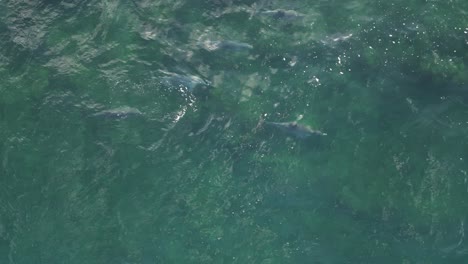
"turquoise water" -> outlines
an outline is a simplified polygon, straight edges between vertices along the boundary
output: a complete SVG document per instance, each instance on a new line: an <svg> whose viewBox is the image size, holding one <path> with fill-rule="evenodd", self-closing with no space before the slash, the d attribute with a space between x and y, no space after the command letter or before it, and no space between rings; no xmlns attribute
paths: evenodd
<svg viewBox="0 0 468 264"><path fill-rule="evenodd" d="M0 4L0 263L263 263L403 263L468 263L468 246L464 230L468 214L468 70L468 2L464 0L440 1L389 1L377 0L333 1L131 0L32 1L4 0ZM328 134L300 139L263 122L294 122ZM185 76L201 83L192 87L179 81ZM234 41L240 46L218 45L222 41Z"/></svg>

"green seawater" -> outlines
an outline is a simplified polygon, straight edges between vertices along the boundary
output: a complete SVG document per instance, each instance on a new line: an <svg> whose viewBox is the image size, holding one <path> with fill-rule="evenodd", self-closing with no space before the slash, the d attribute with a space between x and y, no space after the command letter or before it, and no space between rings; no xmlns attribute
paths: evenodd
<svg viewBox="0 0 468 264"><path fill-rule="evenodd" d="M465 228L468 222L468 0L331 0L325 1L175 0L0 0L0 264L50 264L251 263L255 264L292 263L332 264L468 264L468 239ZM328 134L301 139L266 124L262 122L297 122ZM192 92L166 80L174 76L195 76L209 84ZM226 40L249 44L252 48L218 49L213 43Z"/></svg>

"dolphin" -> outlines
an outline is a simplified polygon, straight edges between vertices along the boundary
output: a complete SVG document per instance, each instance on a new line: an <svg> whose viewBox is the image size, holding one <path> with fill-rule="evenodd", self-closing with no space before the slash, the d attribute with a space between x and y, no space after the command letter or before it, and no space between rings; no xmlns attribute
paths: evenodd
<svg viewBox="0 0 468 264"><path fill-rule="evenodd" d="M162 77L162 82L163 84L177 88L180 88L185 89L190 92L194 92L198 87L207 87L211 84L210 83L197 76L193 75L182 75L175 73L162 71L160 71L166 75L167 76Z"/></svg>
<svg viewBox="0 0 468 264"><path fill-rule="evenodd" d="M229 40L224 40L218 41L206 40L203 42L199 44L205 49L209 51L216 51L237 52L248 51L254 48L253 47L253 46L247 43Z"/></svg>
<svg viewBox="0 0 468 264"><path fill-rule="evenodd" d="M138 109L127 106L121 106L123 107L119 107L111 109L101 111L91 115L93 117L102 117L114 119L123 119L128 117L137 116L143 116L143 113L138 110Z"/></svg>
<svg viewBox="0 0 468 264"><path fill-rule="evenodd" d="M258 12L259 16L260 15L271 17L274 19L292 22L293 21L301 19L305 17L305 15L296 11L292 10L278 9L274 9L276 10L267 10Z"/></svg>
<svg viewBox="0 0 468 264"><path fill-rule="evenodd" d="M273 122L263 121L263 124L269 126L277 128L282 131L286 133L290 134L296 137L297 138L304 139L315 135L322 136L326 136L327 134L321 131L312 129L311 127L305 125L299 124L296 122Z"/></svg>

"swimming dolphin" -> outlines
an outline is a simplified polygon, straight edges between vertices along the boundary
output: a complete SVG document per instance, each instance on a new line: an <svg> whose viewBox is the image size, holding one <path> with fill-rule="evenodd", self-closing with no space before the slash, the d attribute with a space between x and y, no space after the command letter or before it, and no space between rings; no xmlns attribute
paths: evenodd
<svg viewBox="0 0 468 264"><path fill-rule="evenodd" d="M121 119L134 116L143 116L143 113L138 110L138 109L127 106L121 106L123 107L119 107L111 109L101 111L91 115L93 117L101 117L117 119Z"/></svg>
<svg viewBox="0 0 468 264"><path fill-rule="evenodd" d="M263 124L270 126L275 127L281 130L282 131L292 135L298 138L303 139L307 138L314 135L324 136L328 135L327 134L318 130L315 130L308 126L299 124L296 122L273 122L263 121Z"/></svg>
<svg viewBox="0 0 468 264"><path fill-rule="evenodd" d="M253 49L253 46L247 43L240 42L228 40L215 41L209 40L205 40L199 45L205 49L209 51L219 51L234 52L238 52L247 51Z"/></svg>
<svg viewBox="0 0 468 264"><path fill-rule="evenodd" d="M193 75L182 75L175 73L162 71L160 71L166 75L167 76L162 77L162 83L166 85L178 88L186 89L187 91L192 92L199 87L206 87L210 85L210 83L197 76Z"/></svg>
<svg viewBox="0 0 468 264"><path fill-rule="evenodd" d="M292 10L278 9L274 9L276 10L267 10L258 12L259 16L260 15L271 17L274 19L292 22L293 21L301 19L305 17L305 15L296 11Z"/></svg>

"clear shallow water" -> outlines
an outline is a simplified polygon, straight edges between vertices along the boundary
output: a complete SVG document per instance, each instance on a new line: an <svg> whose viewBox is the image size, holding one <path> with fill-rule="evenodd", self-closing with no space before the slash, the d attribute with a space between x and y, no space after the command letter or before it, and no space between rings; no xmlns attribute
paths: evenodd
<svg viewBox="0 0 468 264"><path fill-rule="evenodd" d="M63 2L6 1L0 2L0 77L1 196L0 213L0 263L467 263L468 246L465 240L467 184L467 54L468 29L467 2L371 1L293 1L287 5L279 1L88 1ZM268 121L295 121L326 132L329 136L300 140L258 124L261 116ZM196 76L210 83L210 87L193 94L165 83L167 73ZM252 49L209 50L204 43L228 39L252 45ZM264 15L263 11L281 9L298 11L302 18L288 20Z"/></svg>

